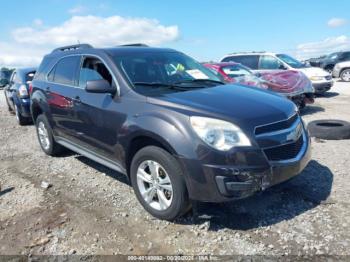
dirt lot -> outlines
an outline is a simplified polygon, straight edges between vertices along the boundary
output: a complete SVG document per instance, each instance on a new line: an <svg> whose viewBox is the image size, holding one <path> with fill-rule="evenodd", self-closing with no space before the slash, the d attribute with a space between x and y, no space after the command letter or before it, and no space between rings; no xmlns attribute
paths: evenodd
<svg viewBox="0 0 350 262"><path fill-rule="evenodd" d="M312 141L313 159L301 175L286 183L270 189L248 199L226 204L200 204L196 209L197 216L189 215L173 223L156 220L148 215L138 203L131 188L124 176L73 153L57 158L48 157L40 150L33 125L21 127L16 124L15 116L8 114L2 90L0 93L0 180L3 188L0 194L0 254L199 254L283 255L318 254L327 254L350 255L350 140L338 141ZM332 90L324 97L318 98L315 104L304 111L303 118L307 121L326 118L335 118L350 121L350 84L337 82ZM46 190L40 186L43 181L49 182L52 186Z"/></svg>

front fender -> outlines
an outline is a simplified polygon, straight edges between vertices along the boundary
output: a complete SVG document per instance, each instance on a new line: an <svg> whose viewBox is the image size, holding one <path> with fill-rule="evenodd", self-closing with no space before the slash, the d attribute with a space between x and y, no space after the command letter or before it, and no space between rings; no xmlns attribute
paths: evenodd
<svg viewBox="0 0 350 262"><path fill-rule="evenodd" d="M144 136L152 138L156 140L166 147L174 156L180 157L193 158L195 154L193 142L193 139L191 139L191 134L188 133L188 129L184 126L184 122L189 122L188 117L183 115L178 114L177 116L172 115L168 115L156 112L139 115L133 117L133 123L130 127L131 133L130 137L130 141L137 137Z"/></svg>

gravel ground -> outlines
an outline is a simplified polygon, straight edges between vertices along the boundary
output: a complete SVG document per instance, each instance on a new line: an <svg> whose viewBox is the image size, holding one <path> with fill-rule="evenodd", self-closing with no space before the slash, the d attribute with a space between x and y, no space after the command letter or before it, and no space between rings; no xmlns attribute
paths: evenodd
<svg viewBox="0 0 350 262"><path fill-rule="evenodd" d="M316 254L339 255L350 255L350 179L348 170L350 169L350 140L336 141L312 140L313 159L302 174L286 183L274 187L247 199L225 204L197 204L195 214L190 214L174 223L157 220L148 215L138 203L132 190L124 176L74 153L57 158L46 156L39 147L34 127L30 125L22 127L18 126L14 116L7 111L2 90L0 93L0 179L2 186L0 193L0 255L35 254L162 254L269 255L312 255ZM337 82L332 90L326 96L317 98L316 103L305 110L302 115L306 122L316 119L335 118L350 121L350 84ZM48 182L51 186L46 189L41 186L42 182Z"/></svg>

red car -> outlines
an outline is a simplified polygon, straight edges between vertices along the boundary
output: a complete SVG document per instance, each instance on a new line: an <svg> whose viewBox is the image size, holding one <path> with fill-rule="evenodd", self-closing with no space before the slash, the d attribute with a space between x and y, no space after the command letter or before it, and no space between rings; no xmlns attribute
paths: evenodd
<svg viewBox="0 0 350 262"><path fill-rule="evenodd" d="M225 63L206 63L205 66L221 76L226 83L237 83L250 86L254 86L276 92L292 100L299 108L303 108L306 104L310 104L314 103L314 90L311 81L301 72L293 70L270 71L261 73L257 75L253 73L250 69L240 64L232 62Z"/></svg>

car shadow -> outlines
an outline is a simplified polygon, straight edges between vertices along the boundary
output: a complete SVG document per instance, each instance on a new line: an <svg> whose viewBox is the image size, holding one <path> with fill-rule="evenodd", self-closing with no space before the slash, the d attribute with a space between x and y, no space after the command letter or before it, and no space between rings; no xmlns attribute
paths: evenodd
<svg viewBox="0 0 350 262"><path fill-rule="evenodd" d="M80 155L77 155L75 158L84 164L93 168L102 173L103 173L112 178L118 180L118 181L130 186L130 183L126 175L125 175L107 167L85 157Z"/></svg>
<svg viewBox="0 0 350 262"><path fill-rule="evenodd" d="M329 92L326 92L322 94L317 95L316 98L317 100L317 97L323 98L321 97L327 98L331 98L339 95L339 93L337 92L333 92L327 91Z"/></svg>
<svg viewBox="0 0 350 262"><path fill-rule="evenodd" d="M0 192L0 197L1 197L6 194L9 193L14 190L14 187L10 187L10 188L5 189L1 191Z"/></svg>
<svg viewBox="0 0 350 262"><path fill-rule="evenodd" d="M209 220L209 230L215 231L226 228L238 230L246 230L255 229L262 226L270 226L285 220L289 220L316 207L326 200L330 195L333 182L333 175L329 168L313 160L309 164L300 175L282 184L270 188L251 197L232 202L228 202L220 204L200 203L196 203L194 212L186 217L178 219L176 222L180 224L200 224Z"/></svg>
<svg viewBox="0 0 350 262"><path fill-rule="evenodd" d="M300 114L301 116L310 115L321 112L323 112L326 110L323 107L314 105L309 105L307 106L301 110L300 109Z"/></svg>

